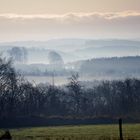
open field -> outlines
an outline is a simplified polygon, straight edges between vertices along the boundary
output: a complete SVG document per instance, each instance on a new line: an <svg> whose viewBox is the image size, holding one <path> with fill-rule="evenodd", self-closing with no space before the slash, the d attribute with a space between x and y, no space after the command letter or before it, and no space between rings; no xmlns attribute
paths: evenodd
<svg viewBox="0 0 140 140"><path fill-rule="evenodd" d="M43 127L27 128L11 129L10 131L13 137L13 140L54 140L119 140L119 138L118 125L86 125L84 126L67 126L49 127ZM123 125L123 130L124 140L140 140L140 124L127 124ZM0 133L1 134L4 132L1 128Z"/></svg>

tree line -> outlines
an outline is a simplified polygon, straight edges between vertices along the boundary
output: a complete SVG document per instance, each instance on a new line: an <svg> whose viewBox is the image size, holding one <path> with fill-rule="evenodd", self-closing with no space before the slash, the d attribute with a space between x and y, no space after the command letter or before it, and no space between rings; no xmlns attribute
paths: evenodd
<svg viewBox="0 0 140 140"><path fill-rule="evenodd" d="M38 84L38 85L25 81L23 77L18 75L12 65L10 61L7 61L3 59L0 59L0 119L5 118L14 118L22 116L23 117L37 116L44 117L67 117L76 118L74 117L81 118L108 117L115 118L120 117L131 118L135 117L140 118L140 79L129 79L113 81L101 81L100 84L94 86L87 89L84 85L82 85L78 78L79 78L79 74L74 74L69 78L69 82L67 85L60 87L52 85Z"/></svg>
<svg viewBox="0 0 140 140"><path fill-rule="evenodd" d="M103 58L99 58L88 60L82 61L79 68L79 71L81 74L93 76L99 75L105 76L109 76L114 77L112 76L119 77L127 77L129 75L134 77L138 77L140 73L140 56L128 56L124 57L119 57Z"/></svg>

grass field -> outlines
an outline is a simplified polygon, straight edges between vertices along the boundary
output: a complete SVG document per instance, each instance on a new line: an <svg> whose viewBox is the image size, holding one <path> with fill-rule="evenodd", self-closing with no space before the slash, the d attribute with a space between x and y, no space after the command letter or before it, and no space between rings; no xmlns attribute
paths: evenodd
<svg viewBox="0 0 140 140"><path fill-rule="evenodd" d="M67 126L49 127L43 127L27 128L11 129L10 131L14 140L119 140L119 138L118 125L86 125L84 126ZM123 125L123 130L124 140L140 140L140 124L127 124ZM3 132L4 134L4 130L0 129L0 136Z"/></svg>

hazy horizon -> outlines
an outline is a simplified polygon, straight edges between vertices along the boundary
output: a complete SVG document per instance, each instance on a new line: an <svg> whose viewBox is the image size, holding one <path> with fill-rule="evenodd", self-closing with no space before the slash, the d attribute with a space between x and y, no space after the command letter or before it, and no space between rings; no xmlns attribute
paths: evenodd
<svg viewBox="0 0 140 140"><path fill-rule="evenodd" d="M43 0L37 1L29 0L31 1L23 0L25 1L17 0L10 0L12 1L4 0L6 1L0 0L0 42L20 41L31 40L40 41L44 41L52 39L63 38L81 38L104 39L112 38L123 39L140 39L140 31L139 33L140 25L140 7L139 9L140 1L138 0L128 0L124 1L120 0L109 0L105 1L97 0L76 0L78 1L70 0Z"/></svg>

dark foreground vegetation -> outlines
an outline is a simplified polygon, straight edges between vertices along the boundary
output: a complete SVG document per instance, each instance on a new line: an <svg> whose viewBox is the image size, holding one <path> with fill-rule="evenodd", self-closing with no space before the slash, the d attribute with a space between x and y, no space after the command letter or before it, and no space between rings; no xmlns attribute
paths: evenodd
<svg viewBox="0 0 140 140"><path fill-rule="evenodd" d="M51 120L54 125L57 124L76 124L79 119L79 124L84 123L95 123L95 120L100 122L104 121L105 122L116 120L121 117L129 121L140 121L140 79L130 79L114 81L103 81L99 84L90 88L83 87L78 80L78 74L75 74L70 77L68 85L61 87L57 87L53 85L48 86L43 84L38 85L32 84L26 81L22 77L17 75L14 69L11 64L11 62L0 59L0 123L0 127L11 127L20 125L21 126L28 125L32 126L37 125L44 125L48 124L51 125Z"/></svg>

